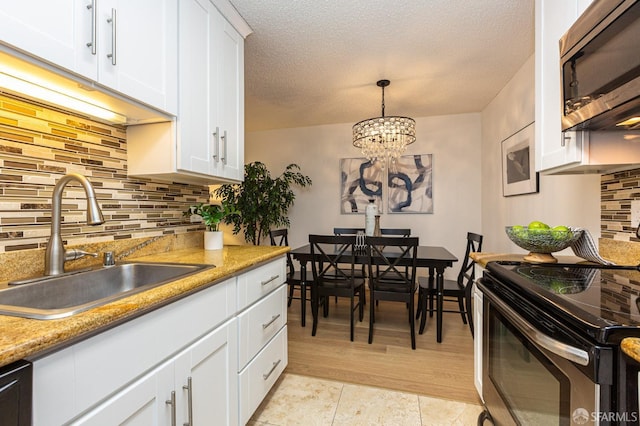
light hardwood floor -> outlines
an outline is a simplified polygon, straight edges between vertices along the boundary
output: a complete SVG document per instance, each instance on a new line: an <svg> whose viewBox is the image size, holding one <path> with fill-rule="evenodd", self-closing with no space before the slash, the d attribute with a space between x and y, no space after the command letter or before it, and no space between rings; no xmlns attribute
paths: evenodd
<svg viewBox="0 0 640 426"><path fill-rule="evenodd" d="M286 371L290 373L379 387L469 403L480 404L473 380L473 340L468 326L463 324L459 313L444 313L442 343L437 343L435 332L436 327L435 316L428 319L427 326L423 335L416 334L416 350L411 349L407 308L403 303L381 301L377 309L373 344L368 344L369 301L365 307L365 315L362 322L357 322L354 342L349 341L349 300L340 297L337 304L331 299L329 317L320 317L316 336L311 336L312 320L310 308L308 303L306 328L300 325L300 300L294 300L288 310L289 363Z"/></svg>

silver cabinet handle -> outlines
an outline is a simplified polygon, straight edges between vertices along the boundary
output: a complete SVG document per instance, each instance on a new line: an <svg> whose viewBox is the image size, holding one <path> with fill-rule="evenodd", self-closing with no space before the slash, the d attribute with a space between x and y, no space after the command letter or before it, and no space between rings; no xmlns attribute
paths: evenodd
<svg viewBox="0 0 640 426"><path fill-rule="evenodd" d="M111 12L111 18L107 19L107 22L112 24L112 50L110 54L107 54L107 57L111 59L111 63L115 66L117 61L116 62L117 40L117 28L116 9L112 7Z"/></svg>
<svg viewBox="0 0 640 426"><path fill-rule="evenodd" d="M193 420L192 389L192 378L190 375L187 379L187 385L183 385L183 390L187 390L188 402L188 421L187 423L183 423L183 426L193 426Z"/></svg>
<svg viewBox="0 0 640 426"><path fill-rule="evenodd" d="M171 398L170 400L166 400L166 404L171 406L171 426L176 426L176 398L175 391L171 391Z"/></svg>
<svg viewBox="0 0 640 426"><path fill-rule="evenodd" d="M214 155L212 156L215 161L218 162L220 148L219 145L219 127L215 127L217 128L213 134L214 140Z"/></svg>
<svg viewBox="0 0 640 426"><path fill-rule="evenodd" d="M220 158L222 162L225 166L227 163L227 131L225 130L222 137L224 149L223 152L224 152L224 156Z"/></svg>
<svg viewBox="0 0 640 426"><path fill-rule="evenodd" d="M91 10L91 41L86 44L87 46L91 48L91 54L96 55L97 46L96 40L97 34L97 30L96 26L97 22L97 0L92 0L92 2L86 6L88 10Z"/></svg>
<svg viewBox="0 0 640 426"><path fill-rule="evenodd" d="M518 314L504 302L484 292L484 296L489 296L490 302L499 307L502 314L514 323L520 330L524 334L533 341L551 352L563 358L581 365L586 366L589 364L589 353L581 349L577 348L556 340L546 335L538 330Z"/></svg>
<svg viewBox="0 0 640 426"><path fill-rule="evenodd" d="M267 373L263 374L263 379L266 380L268 379L270 375L274 372L277 367L281 362L281 359L277 360L279 361L274 362L271 368Z"/></svg>
<svg viewBox="0 0 640 426"><path fill-rule="evenodd" d="M275 322L281 315L279 314L272 316L271 320L270 320L266 323L264 323L262 324L262 328L265 329Z"/></svg>
<svg viewBox="0 0 640 426"><path fill-rule="evenodd" d="M264 286L272 282L278 278L279 278L279 275L274 275L276 276L273 276L267 280L261 282L261 285Z"/></svg>

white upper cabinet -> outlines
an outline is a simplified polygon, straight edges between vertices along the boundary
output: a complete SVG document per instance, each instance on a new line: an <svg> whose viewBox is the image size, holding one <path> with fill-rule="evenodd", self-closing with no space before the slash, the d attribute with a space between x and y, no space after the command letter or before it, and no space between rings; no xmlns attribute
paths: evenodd
<svg viewBox="0 0 640 426"><path fill-rule="evenodd" d="M213 101L217 95L218 68L217 64L218 54L217 39L213 37L216 29L223 25L224 19L208 0L183 0L180 4L179 31L180 35L179 50L180 75L179 86L179 113L177 143L178 158L176 167L180 170L214 176L214 156L219 155L219 137L214 126L217 116L217 105Z"/></svg>
<svg viewBox="0 0 640 426"><path fill-rule="evenodd" d="M97 82L128 96L175 115L177 111L177 20L178 4L176 0L92 0L98 5L97 16Z"/></svg>
<svg viewBox="0 0 640 426"><path fill-rule="evenodd" d="M82 69L83 53L90 52L86 45L83 50L82 45L90 42L92 11L86 7L87 0L51 0L34 2L22 1L4 1L0 3L0 42L9 46L38 57L48 62L70 70Z"/></svg>
<svg viewBox="0 0 640 426"><path fill-rule="evenodd" d="M127 132L129 174L133 176L152 176L159 179L200 184L207 184L242 181L244 176L244 38L252 31L233 8L224 0L180 0L179 5L178 42L178 116L176 122L147 124L128 127Z"/></svg>
<svg viewBox="0 0 640 426"><path fill-rule="evenodd" d="M0 6L0 39L2 43L29 56L88 79L129 98L173 115L177 114L177 18L178 0L45 0L33 2L3 2Z"/></svg>
<svg viewBox="0 0 640 426"><path fill-rule="evenodd" d="M578 139L564 140L561 130L561 104L559 40L591 2L591 0L536 0L535 5L535 128L536 154L536 171L543 171L582 161L583 149L582 141Z"/></svg>
<svg viewBox="0 0 640 426"><path fill-rule="evenodd" d="M218 120L222 134L221 153L219 161L215 166L219 174L231 179L242 180L244 171L244 40L240 34L225 20L221 34L218 91L217 102Z"/></svg>
<svg viewBox="0 0 640 426"><path fill-rule="evenodd" d="M180 3L179 46L179 68L180 72L179 91L178 148L177 168L182 171L198 173L233 180L242 180L244 159L244 39L209 0L187 0Z"/></svg>

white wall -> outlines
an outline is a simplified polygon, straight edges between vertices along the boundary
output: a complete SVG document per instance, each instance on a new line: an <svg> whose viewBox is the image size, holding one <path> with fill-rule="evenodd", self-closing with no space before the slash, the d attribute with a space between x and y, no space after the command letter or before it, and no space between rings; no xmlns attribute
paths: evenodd
<svg viewBox="0 0 640 426"><path fill-rule="evenodd" d="M483 250L487 252L524 252L519 247L512 243L505 234L504 226L519 224L525 225L534 220L540 220L553 226L558 225L577 226L587 228L596 239L600 236L600 175L540 176L539 193L507 197L502 197L501 158L501 141L534 121L534 55L529 59L482 113L482 231L485 236ZM572 254L569 248L565 254Z"/></svg>
<svg viewBox="0 0 640 426"><path fill-rule="evenodd" d="M460 258L464 256L466 231L481 232L480 204L481 182L480 158L481 136L480 113L470 114L416 118L417 141L408 147L407 154L433 154L433 180L434 214L382 214L381 227L410 227L422 245L443 245ZM314 184L306 190L296 190L297 198L289 216L291 221L290 244L294 247L305 244L309 233L331 233L334 226L364 227L364 214L340 215L339 158L361 157L359 150L352 146L351 137L352 123L247 133L246 137L245 162L260 161L265 163L273 175L280 173L288 163L295 163L301 166L302 172L312 178Z"/></svg>

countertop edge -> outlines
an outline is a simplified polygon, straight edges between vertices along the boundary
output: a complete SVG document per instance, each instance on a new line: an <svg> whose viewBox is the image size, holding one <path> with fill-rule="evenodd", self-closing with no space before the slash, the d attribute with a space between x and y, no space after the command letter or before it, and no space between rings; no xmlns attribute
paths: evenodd
<svg viewBox="0 0 640 426"><path fill-rule="evenodd" d="M256 246L231 246L212 252L207 252L201 249L184 249L127 259L127 261L215 264L216 268L211 268L140 293L126 297L63 319L49 320L39 320L0 315L0 367L21 359L36 359L81 340L85 339L155 310L233 277L283 255L290 251L290 247Z"/></svg>

